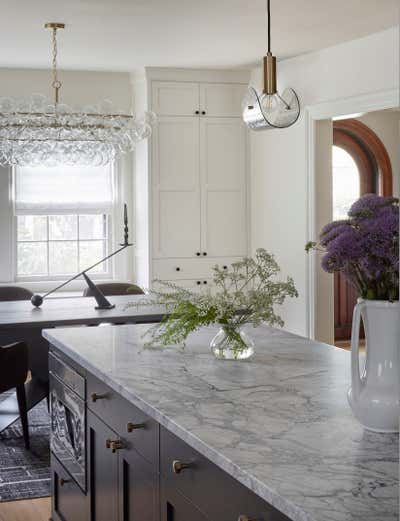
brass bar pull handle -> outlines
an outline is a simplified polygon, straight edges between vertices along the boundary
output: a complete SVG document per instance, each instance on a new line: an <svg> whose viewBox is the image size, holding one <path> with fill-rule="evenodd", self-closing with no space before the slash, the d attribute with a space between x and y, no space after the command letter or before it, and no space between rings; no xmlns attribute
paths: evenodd
<svg viewBox="0 0 400 521"><path fill-rule="evenodd" d="M94 403L98 400L107 398L107 396L106 394L100 395L102 394L92 393L91 395L91 399Z"/></svg>
<svg viewBox="0 0 400 521"><path fill-rule="evenodd" d="M111 449L112 453L116 453L116 451L122 449L123 447L123 445L121 441L119 440L113 440L107 439L106 442L106 447L107 449Z"/></svg>
<svg viewBox="0 0 400 521"><path fill-rule="evenodd" d="M179 474L185 469L189 468L192 465L185 463L184 463L178 460L174 460L172 464L172 469L175 474Z"/></svg>
<svg viewBox="0 0 400 521"><path fill-rule="evenodd" d="M70 480L72 479L67 479L61 478L59 482L61 487L62 487L66 484L72 481Z"/></svg>
<svg viewBox="0 0 400 521"><path fill-rule="evenodd" d="M145 428L145 423L138 423L136 424L132 422L128 422L127 425L127 432L130 433L134 431L134 430L141 429Z"/></svg>
<svg viewBox="0 0 400 521"><path fill-rule="evenodd" d="M251 518L246 515L241 514L240 516L239 514L238 521L258 521L257 519L253 518Z"/></svg>
<svg viewBox="0 0 400 521"><path fill-rule="evenodd" d="M111 447L112 453L116 453L116 451L122 449L123 447L123 445L121 441L117 440L118 441L114 441L111 443Z"/></svg>

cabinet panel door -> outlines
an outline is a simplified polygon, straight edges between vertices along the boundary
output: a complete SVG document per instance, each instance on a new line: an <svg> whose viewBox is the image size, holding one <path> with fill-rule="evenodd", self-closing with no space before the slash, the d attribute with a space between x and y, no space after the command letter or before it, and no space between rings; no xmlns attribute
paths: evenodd
<svg viewBox="0 0 400 521"><path fill-rule="evenodd" d="M205 111L207 116L223 117L236 116L240 117L242 112L241 107L242 102L247 86L238 84L222 84L206 83L200 85L200 107L201 111Z"/></svg>
<svg viewBox="0 0 400 521"><path fill-rule="evenodd" d="M203 118L200 123L200 147L202 214L202 251L206 251L208 256L244 256L247 252L246 178L246 134L244 126L239 118Z"/></svg>
<svg viewBox="0 0 400 521"><path fill-rule="evenodd" d="M51 468L52 490L52 521L88 521L87 510L87 498L77 484L66 471L54 456L51 453Z"/></svg>
<svg viewBox="0 0 400 521"><path fill-rule="evenodd" d="M161 482L161 521L206 521L209 519L188 500L174 488L170 486L167 482L162 479Z"/></svg>
<svg viewBox="0 0 400 521"><path fill-rule="evenodd" d="M145 460L131 447L128 447L120 451L119 455L120 491L120 521L159 521L159 505L158 474L154 473L154 466Z"/></svg>
<svg viewBox="0 0 400 521"><path fill-rule="evenodd" d="M107 440L116 440L119 436L88 410L87 417L87 444L88 456L89 486L91 517L91 521L105 521L118 520L118 452L112 453L111 449L106 447Z"/></svg>
<svg viewBox="0 0 400 521"><path fill-rule="evenodd" d="M159 116L190 116L195 114L199 109L199 85L196 83L182 82L152 82L152 110Z"/></svg>
<svg viewBox="0 0 400 521"><path fill-rule="evenodd" d="M159 119L153 135L153 195L154 221L153 225L154 245L154 255L159 258L172 257L194 257L200 246L200 193L199 170L199 118L165 117Z"/></svg>

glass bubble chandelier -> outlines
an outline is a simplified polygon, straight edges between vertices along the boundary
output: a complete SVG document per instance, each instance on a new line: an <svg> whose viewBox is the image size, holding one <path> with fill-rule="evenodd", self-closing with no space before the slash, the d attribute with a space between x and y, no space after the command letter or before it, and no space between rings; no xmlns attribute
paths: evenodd
<svg viewBox="0 0 400 521"><path fill-rule="evenodd" d="M155 118L154 113L146 112L140 120L132 114L115 110L111 102L107 100L97 106L78 108L69 106L60 102L60 91L62 84L58 77L57 62L57 30L65 28L63 23L46 23L45 28L52 30L52 86L54 93L53 102L41 95L32 95L30 99L20 100L9 98L0 98L0 165L39 166L37 165L54 166L60 164L98 166L109 163L119 154L131 151L137 142L150 136Z"/></svg>
<svg viewBox="0 0 400 521"><path fill-rule="evenodd" d="M263 60L263 82L264 84L262 93L259 95L254 87L249 86L242 103L242 112L243 120L250 129L255 130L260 130L278 128L286 128L294 124L298 119L300 112L300 106L298 97L295 91L290 88L286 88L281 95L277 89L276 57L272 55L271 48L271 21L270 0L267 0L267 13L268 51Z"/></svg>

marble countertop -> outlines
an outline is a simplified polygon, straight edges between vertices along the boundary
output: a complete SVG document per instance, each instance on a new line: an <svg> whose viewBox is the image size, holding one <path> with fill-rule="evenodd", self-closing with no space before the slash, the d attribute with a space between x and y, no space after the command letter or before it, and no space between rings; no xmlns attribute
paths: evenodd
<svg viewBox="0 0 400 521"><path fill-rule="evenodd" d="M346 394L350 379L350 357L348 352L267 327L249 330L256 340L257 354L250 362L217 361L211 354L208 345L215 331L212 327L190 336L186 347L150 348L143 346L143 334L149 326L127 325L96 328L75 328L48 330L43 334L52 344L137 406L294 521L398 521L398 435L369 433L355 420L348 405Z"/></svg>

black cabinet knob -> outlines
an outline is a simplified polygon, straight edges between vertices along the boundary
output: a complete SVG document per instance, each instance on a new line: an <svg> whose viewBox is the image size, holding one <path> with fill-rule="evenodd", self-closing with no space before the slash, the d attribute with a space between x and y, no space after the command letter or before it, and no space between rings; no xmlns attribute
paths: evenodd
<svg viewBox="0 0 400 521"><path fill-rule="evenodd" d="M226 264L225 266L224 264L223 269L226 270L227 268Z"/></svg>
<svg viewBox="0 0 400 521"><path fill-rule="evenodd" d="M206 114L206 111L202 111L201 114L204 115Z"/></svg>
<svg viewBox="0 0 400 521"><path fill-rule="evenodd" d="M201 111L197 110L195 112L196 115L200 114L200 112Z"/></svg>
<svg viewBox="0 0 400 521"><path fill-rule="evenodd" d="M202 254L200 252L196 252L196 256L200 256Z"/></svg>
<svg viewBox="0 0 400 521"><path fill-rule="evenodd" d="M180 271L180 267L176 267L176 269L175 267L176 271L180 272L178 271Z"/></svg>
<svg viewBox="0 0 400 521"><path fill-rule="evenodd" d="M203 281L203 285L204 283L206 286L207 282L208 281Z"/></svg>
<svg viewBox="0 0 400 521"><path fill-rule="evenodd" d="M196 282L198 286L199 285L201 284L201 281L198 281Z"/></svg>
<svg viewBox="0 0 400 521"><path fill-rule="evenodd" d="M207 256L207 252L203 252L203 256Z"/></svg>

